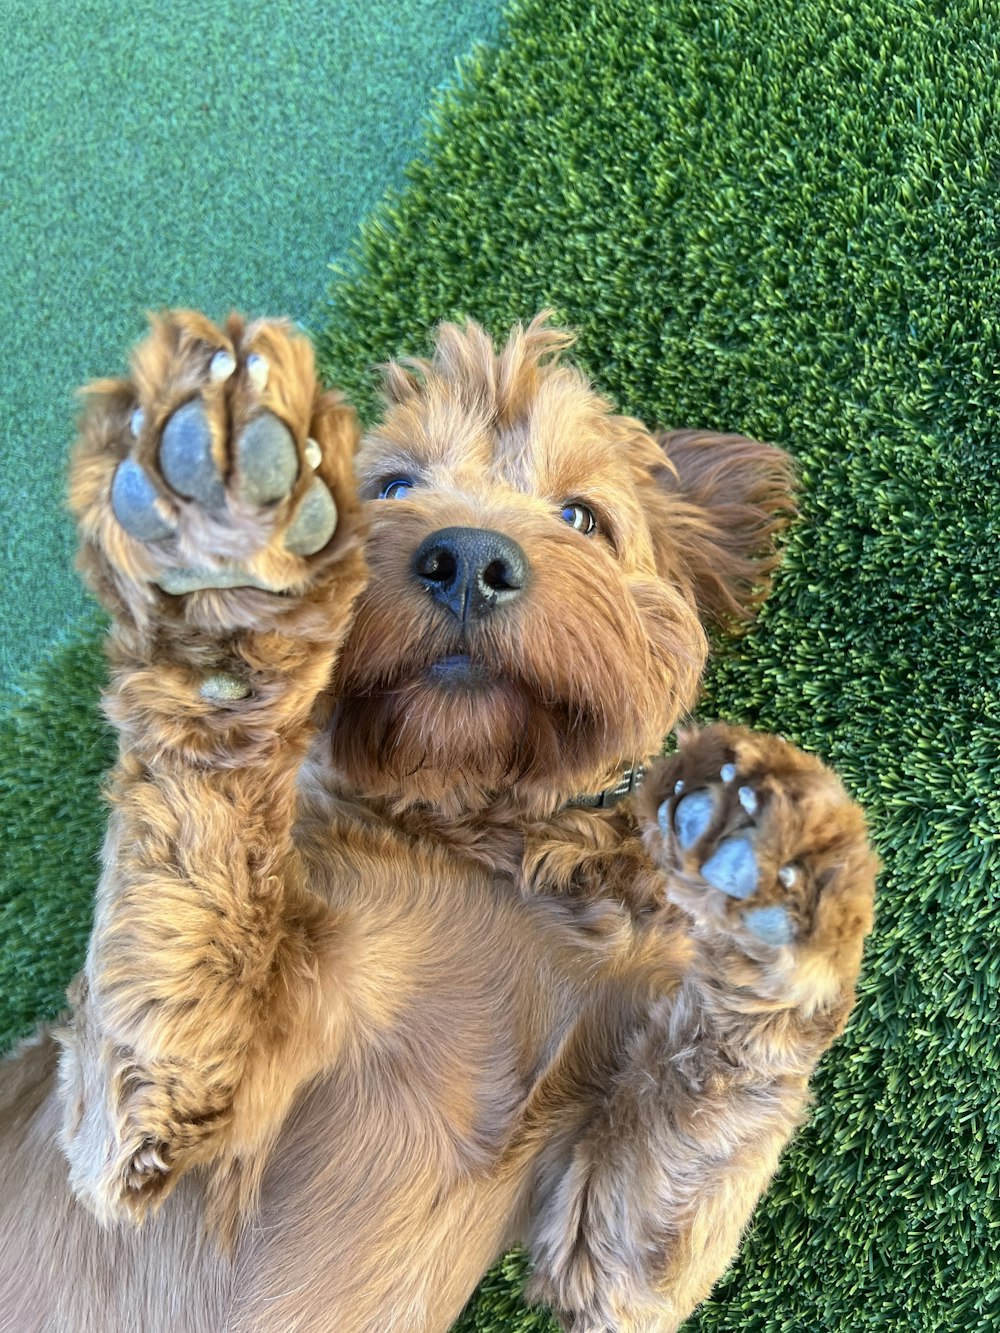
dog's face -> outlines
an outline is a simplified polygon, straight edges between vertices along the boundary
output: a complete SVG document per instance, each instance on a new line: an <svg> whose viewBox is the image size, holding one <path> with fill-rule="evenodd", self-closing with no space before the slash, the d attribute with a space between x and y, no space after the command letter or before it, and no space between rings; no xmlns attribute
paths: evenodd
<svg viewBox="0 0 1000 1333"><path fill-rule="evenodd" d="M365 438L358 461L361 491L369 509L369 581L337 669L334 761L362 791L465 808L512 790L534 809L604 785L621 767L656 751L669 727L694 700L707 649L703 618L744 613L774 559L770 539L789 500L791 478L781 452L734 437L682 436L679 451L696 459L694 491L711 489L714 470L718 495L691 495L678 469L638 422L618 416L559 355L572 339L539 319L525 330L517 327L499 354L479 326L441 326L433 361L390 365L386 372L387 413L381 426Z"/></svg>

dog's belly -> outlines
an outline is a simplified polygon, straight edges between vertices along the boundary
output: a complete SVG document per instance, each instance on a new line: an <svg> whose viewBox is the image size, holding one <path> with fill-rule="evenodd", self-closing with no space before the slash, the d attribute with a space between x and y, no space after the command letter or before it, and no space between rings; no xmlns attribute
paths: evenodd
<svg viewBox="0 0 1000 1333"><path fill-rule="evenodd" d="M239 1306L233 1328L337 1329L339 1333L445 1333L491 1260L513 1238L531 1180L531 1165L546 1140L529 1128L531 1100L588 1000L600 939L579 929L571 910L543 900L527 901L481 867L417 848L408 855L377 840L355 842L349 863L341 839L326 857L310 857L319 890L349 921L367 968L350 1036L335 1067L301 1098L280 1140L262 1188L260 1234L248 1234L240 1257Z"/></svg>

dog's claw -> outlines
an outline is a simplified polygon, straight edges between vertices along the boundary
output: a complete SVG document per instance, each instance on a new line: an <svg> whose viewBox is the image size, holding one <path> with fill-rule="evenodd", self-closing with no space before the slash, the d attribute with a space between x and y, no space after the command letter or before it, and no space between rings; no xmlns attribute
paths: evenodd
<svg viewBox="0 0 1000 1333"><path fill-rule="evenodd" d="M315 477L306 492L294 520L285 534L284 543L287 550L301 556L309 556L322 549L332 537L337 525L338 518L336 504L328 488L320 478Z"/></svg>
<svg viewBox="0 0 1000 1333"><path fill-rule="evenodd" d="M167 482L178 494L217 511L224 506L225 496L222 478L219 474L212 451L213 440L210 425L200 400L194 398L174 412L164 428L160 450L160 467Z"/></svg>
<svg viewBox="0 0 1000 1333"><path fill-rule="evenodd" d="M132 537L145 542L159 541L171 536L174 530L173 526L157 507L158 494L152 481L140 464L133 459L126 459L116 468L111 491L111 503L114 514L120 524Z"/></svg>
<svg viewBox="0 0 1000 1333"><path fill-rule="evenodd" d="M740 804L744 810L749 816L753 817L756 813L758 809L758 798L752 788L744 786L739 788L738 793L738 797Z"/></svg>
<svg viewBox="0 0 1000 1333"><path fill-rule="evenodd" d="M133 436L137 438L141 433L145 420L145 413L141 407L137 407L133 412L130 419L130 429Z"/></svg>
<svg viewBox="0 0 1000 1333"><path fill-rule="evenodd" d="M683 850L687 850L704 835L712 821L715 811L715 801L711 791L701 790L682 797L674 811L674 830L679 844Z"/></svg>
<svg viewBox="0 0 1000 1333"><path fill-rule="evenodd" d="M293 436L284 422L270 412L262 412L246 427L237 445L237 463L241 496L250 503L257 505L273 504L289 494L298 473L298 456Z"/></svg>
<svg viewBox="0 0 1000 1333"><path fill-rule="evenodd" d="M217 352L213 357L210 363L209 370L210 377L213 382L221 382L230 378L236 369L236 358L227 350L223 349Z"/></svg>
<svg viewBox="0 0 1000 1333"><path fill-rule="evenodd" d="M731 897L741 899L749 897L758 886L759 870L755 852L749 840L737 837L722 841L713 854L701 867L701 875L709 884Z"/></svg>
<svg viewBox="0 0 1000 1333"><path fill-rule="evenodd" d="M136 1190L144 1188L147 1182L147 1178L156 1174L165 1174L169 1168L160 1151L152 1146L148 1146L135 1153L131 1161L128 1182L129 1188Z"/></svg>
<svg viewBox="0 0 1000 1333"><path fill-rule="evenodd" d="M785 865L780 868L778 872L778 879L782 886L787 889L791 889L797 882L800 874L794 865Z"/></svg>
<svg viewBox="0 0 1000 1333"><path fill-rule="evenodd" d="M728 785L734 781L737 773L736 765L732 763L725 763L720 770L720 778L723 783Z"/></svg>
<svg viewBox="0 0 1000 1333"><path fill-rule="evenodd" d="M257 353L251 353L247 359L246 368L248 377L259 392L266 386L270 370L269 364L265 357Z"/></svg>
<svg viewBox="0 0 1000 1333"><path fill-rule="evenodd" d="M310 437L307 441L304 452L305 459L311 470L315 471L319 466L322 460L322 452L319 443L314 439Z"/></svg>

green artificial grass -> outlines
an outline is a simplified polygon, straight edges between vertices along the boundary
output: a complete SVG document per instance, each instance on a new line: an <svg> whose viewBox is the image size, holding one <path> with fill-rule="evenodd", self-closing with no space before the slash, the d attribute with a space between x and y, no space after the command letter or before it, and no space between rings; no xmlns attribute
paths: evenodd
<svg viewBox="0 0 1000 1333"><path fill-rule="evenodd" d="M99 695L104 679L103 622L91 612L74 641L55 650L41 664L18 697L16 706L0 719L0 1015L0 1051L29 1031L38 1017L55 1015L65 1004L65 988L84 958L106 814L99 797L102 776L115 760L114 740L99 711Z"/></svg>
<svg viewBox="0 0 1000 1333"><path fill-rule="evenodd" d="M84 611L86 599L72 571L73 535L62 508L66 446L73 433L73 389L90 378L118 372L151 307L188 304L218 317L233 308L306 319L327 285L324 266L345 250L357 227L417 150L428 99L476 39L494 37L500 16L497 0L307 0L281 6L264 0L60 0L56 6L31 0L3 0L0 51L0 366L0 682L13 682Z"/></svg>
<svg viewBox="0 0 1000 1333"><path fill-rule="evenodd" d="M1000 160L998 5L757 0L659 5L640 0L520 0L500 49L467 69L463 86L440 102L425 158L366 229L351 266L332 294L319 347L324 368L371 415L376 400L369 365L402 350L423 350L436 320L469 313L499 330L548 303L580 330L579 356L602 389L649 422L734 428L782 443L800 460L804 505L775 594L751 635L717 657L701 711L777 730L831 760L866 807L885 869L858 1013L816 1080L816 1107L761 1208L738 1261L688 1328L706 1333L994 1332L1000 1325L1000 1048L998 1044L1000 755L997 519L998 331L997 164ZM93 706L98 673L92 643L57 654L0 737L1 804L11 863L3 889L14 900L4 947L4 1034L23 1030L30 1012L51 1009L82 950L100 821L95 779L109 752ZM524 1260L513 1255L489 1275L459 1324L460 1333L543 1333L552 1323L518 1301Z"/></svg>

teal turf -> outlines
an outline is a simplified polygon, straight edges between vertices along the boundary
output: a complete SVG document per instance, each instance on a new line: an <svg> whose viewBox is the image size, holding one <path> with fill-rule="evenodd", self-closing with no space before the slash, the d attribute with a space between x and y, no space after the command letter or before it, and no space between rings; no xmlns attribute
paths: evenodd
<svg viewBox="0 0 1000 1333"><path fill-rule="evenodd" d="M188 304L219 317L233 307L306 319L326 286L325 267L345 250L357 227L417 149L428 99L475 40L494 36L500 15L497 0L300 0L283 6L260 0L172 0L59 0L59 4L4 0L0 31L0 685L41 659L52 638L64 635L87 604L72 570L73 535L61 509L65 458L74 416L73 390L86 379L118 372L151 307Z"/></svg>

